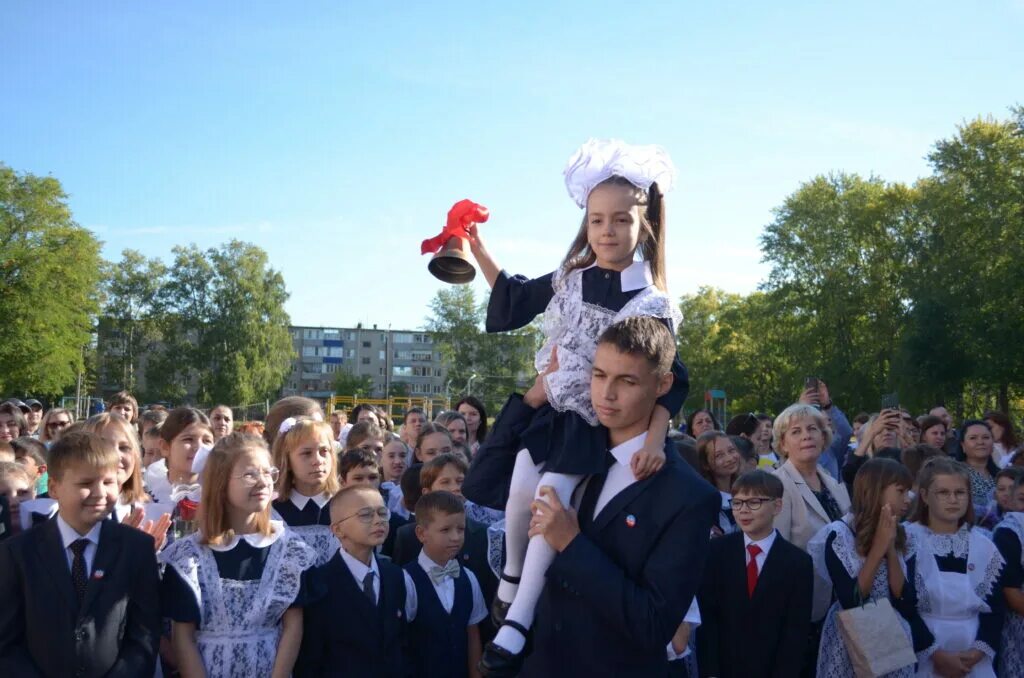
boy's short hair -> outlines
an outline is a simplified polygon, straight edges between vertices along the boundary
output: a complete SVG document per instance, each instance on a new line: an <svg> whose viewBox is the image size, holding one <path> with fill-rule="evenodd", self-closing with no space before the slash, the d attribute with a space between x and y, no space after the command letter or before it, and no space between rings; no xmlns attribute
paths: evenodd
<svg viewBox="0 0 1024 678"><path fill-rule="evenodd" d="M598 344L611 344L621 353L643 356L649 362L659 376L669 373L676 354L676 348L672 333L663 322L655 318L644 316L625 318L609 327L599 336Z"/></svg>
<svg viewBox="0 0 1024 678"><path fill-rule="evenodd" d="M440 514L448 515L465 514L464 500L456 495L446 491L438 491L422 495L415 504L415 511L416 525L426 527Z"/></svg>
<svg viewBox="0 0 1024 678"><path fill-rule="evenodd" d="M16 458L31 457L38 467L46 464L46 457L47 451L45 445L36 439L27 437L22 437L12 440L10 443Z"/></svg>
<svg viewBox="0 0 1024 678"><path fill-rule="evenodd" d="M414 406L406 410L403 416L403 423L408 422L408 417L412 414L422 414L426 419L426 414L424 408L418 406Z"/></svg>
<svg viewBox="0 0 1024 678"><path fill-rule="evenodd" d="M898 461L907 467L913 477L916 478L924 464L928 459L939 456L944 456L943 452L924 443L920 443L901 450Z"/></svg>
<svg viewBox="0 0 1024 678"><path fill-rule="evenodd" d="M75 431L70 433L66 433L50 448L48 470L50 477L60 481L67 469L74 465L82 464L94 469L102 469L117 468L119 461L119 453L115 448L104 443L103 439L97 434L85 431Z"/></svg>
<svg viewBox="0 0 1024 678"><path fill-rule="evenodd" d="M424 464L413 464L404 471L400 479L399 484L403 494L403 502L408 510L413 511L415 505L422 494L422 490L420 482L420 474Z"/></svg>
<svg viewBox="0 0 1024 678"><path fill-rule="evenodd" d="M451 453L439 454L433 459L423 465L419 475L420 488L424 491L431 487L443 471L444 468L450 465L457 467L464 474L468 472L468 465L461 455Z"/></svg>
<svg viewBox="0 0 1024 678"><path fill-rule="evenodd" d="M159 426L167 419L168 413L166 409L154 410L156 409L149 409L139 415L138 421L143 434L148 433L150 429L156 427L159 431Z"/></svg>
<svg viewBox="0 0 1024 678"><path fill-rule="evenodd" d="M379 440L383 443L385 435L385 431L375 422L364 420L353 425L346 438L346 449L351 450L358 449L361 444L368 440Z"/></svg>
<svg viewBox="0 0 1024 678"><path fill-rule="evenodd" d="M373 453L357 448L344 453L341 457L339 464L339 478L344 479L351 470L361 467L373 467L380 473L380 466L376 457Z"/></svg>
<svg viewBox="0 0 1024 678"><path fill-rule="evenodd" d="M336 505L344 501L346 497L362 492L372 492L380 495L379 491L365 485L352 485L343 487L331 497L329 504L328 510L332 511Z"/></svg>
<svg viewBox="0 0 1024 678"><path fill-rule="evenodd" d="M996 475L994 479L997 483L1000 478L1007 478L1013 481L1015 486L1021 483L1024 478L1024 468L1013 466L1009 466L1000 470Z"/></svg>
<svg viewBox="0 0 1024 678"><path fill-rule="evenodd" d="M32 485L34 479L30 478L27 471L24 466L15 462L4 461L0 463L0 482L6 481L12 477L16 477L23 478L27 484Z"/></svg>
<svg viewBox="0 0 1024 678"><path fill-rule="evenodd" d="M762 470L753 470L740 475L733 484L731 491L733 496L742 493L767 497L774 499L781 499L785 490L781 480L773 474Z"/></svg>

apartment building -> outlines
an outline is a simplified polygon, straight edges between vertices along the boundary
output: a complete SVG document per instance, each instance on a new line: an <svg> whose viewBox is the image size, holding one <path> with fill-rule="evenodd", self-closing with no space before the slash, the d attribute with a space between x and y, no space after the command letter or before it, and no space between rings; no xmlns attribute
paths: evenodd
<svg viewBox="0 0 1024 678"><path fill-rule="evenodd" d="M405 384L409 396L444 396L447 383L447 370L441 363L441 357L429 333L420 331L380 329L375 325L371 327L337 328L299 326L290 327L295 354L291 374L286 378L281 396L296 395L322 399L333 394L336 374L343 369L357 376L370 376L374 382L371 397L384 397L396 382Z"/></svg>

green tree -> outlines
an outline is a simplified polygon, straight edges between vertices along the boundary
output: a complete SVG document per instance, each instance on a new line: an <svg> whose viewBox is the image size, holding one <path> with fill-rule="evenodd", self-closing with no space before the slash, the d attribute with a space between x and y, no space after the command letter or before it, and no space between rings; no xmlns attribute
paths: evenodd
<svg viewBox="0 0 1024 678"><path fill-rule="evenodd" d="M368 375L355 375L350 371L344 368L337 370L334 381L334 390L336 395L345 396L364 397L368 396L372 393L374 385L372 377ZM393 393L394 389L395 384L391 384Z"/></svg>
<svg viewBox="0 0 1024 678"><path fill-rule="evenodd" d="M389 397L400 398L406 398L410 396L409 388L409 384L405 382L392 381L390 385L390 390Z"/></svg>
<svg viewBox="0 0 1024 678"><path fill-rule="evenodd" d="M158 310L161 293L166 281L167 268L159 259L147 259L138 251L125 249L120 262L108 265L104 304L99 326L99 342L103 348L100 369L106 383L118 390L136 391L140 361L152 351L160 338Z"/></svg>
<svg viewBox="0 0 1024 678"><path fill-rule="evenodd" d="M427 329L432 332L448 371L451 396L456 397L464 394L465 389L471 385L472 395L480 398L491 411L495 411L511 391L522 386L533 377L533 356L539 345L540 334L534 324L513 332L487 334L483 329L486 312L486 300L479 304L473 288L468 285L458 285L439 290L430 304L431 314L427 321Z"/></svg>
<svg viewBox="0 0 1024 678"><path fill-rule="evenodd" d="M254 245L232 240L223 246L202 252L195 245L174 248L174 262L162 295L162 344L151 362L153 388L169 399L178 399L195 387L199 402L247 403L274 397L290 370L293 351L284 304L288 297L282 275L269 267L266 253Z"/></svg>
<svg viewBox="0 0 1024 678"><path fill-rule="evenodd" d="M101 278L100 244L91 233L74 222L59 180L15 171L0 163L0 296L4 301L6 322L0 323L0 392L57 396L74 385L83 367L84 350L90 343L94 320L99 307L99 285Z"/></svg>

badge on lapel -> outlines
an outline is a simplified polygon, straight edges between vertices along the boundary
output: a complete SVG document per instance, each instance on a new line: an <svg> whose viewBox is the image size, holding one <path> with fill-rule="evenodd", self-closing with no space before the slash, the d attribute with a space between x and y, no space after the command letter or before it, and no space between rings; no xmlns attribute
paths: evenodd
<svg viewBox="0 0 1024 678"><path fill-rule="evenodd" d="M105 574L103 570L99 569L93 572L92 579L95 580L102 580Z"/></svg>
<svg viewBox="0 0 1024 678"><path fill-rule="evenodd" d="M637 521L635 515L630 514L625 517L625 523L627 527L631 528L635 527Z"/></svg>

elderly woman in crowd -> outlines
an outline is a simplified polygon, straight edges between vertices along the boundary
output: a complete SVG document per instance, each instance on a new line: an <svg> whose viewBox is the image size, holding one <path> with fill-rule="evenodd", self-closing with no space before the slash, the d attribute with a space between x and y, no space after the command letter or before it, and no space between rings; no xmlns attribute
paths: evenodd
<svg viewBox="0 0 1024 678"><path fill-rule="evenodd" d="M851 503L846 489L818 464L822 454L832 443L832 434L827 415L811 405L799 403L786 408L775 420L773 432L777 450L785 461L774 473L782 480L784 491L781 511L775 519L774 526L782 537L805 551L811 538L823 527L841 518L849 511ZM810 654L805 661L812 668L816 663L818 643L824 617L830 605L832 592L830 583L816 574L812 610L812 637L809 641Z"/></svg>

